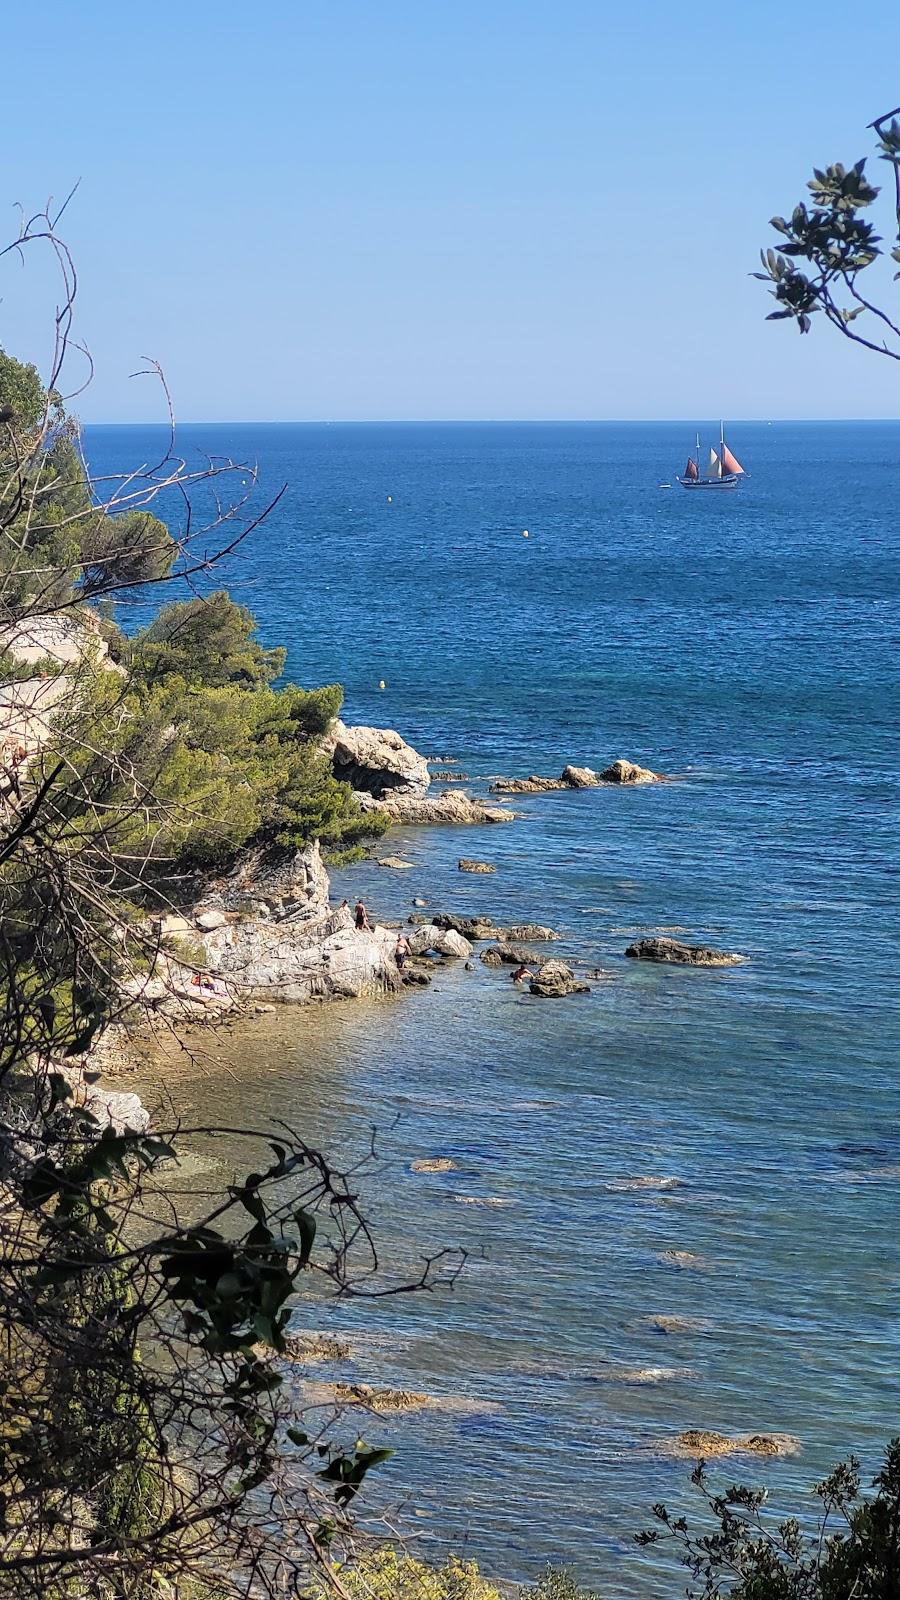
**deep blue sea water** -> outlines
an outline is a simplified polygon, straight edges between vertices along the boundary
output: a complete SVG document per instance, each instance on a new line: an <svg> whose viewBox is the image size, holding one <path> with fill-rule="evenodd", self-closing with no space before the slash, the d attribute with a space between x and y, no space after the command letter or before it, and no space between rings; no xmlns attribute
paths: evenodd
<svg viewBox="0 0 900 1600"><path fill-rule="evenodd" d="M663 1452L683 1427L796 1433L803 1453L777 1464L726 1465L720 1477L766 1481L782 1507L852 1447L873 1467L880 1442L900 1428L900 1061L898 866L900 862L900 424L735 425L730 443L751 474L736 495L709 498L656 487L680 470L694 431L674 425L192 426L181 445L258 461L264 490L289 489L224 578L257 612L264 641L289 645L288 673L301 683L343 682L348 720L395 726L427 755L456 758L476 782L628 757L678 778L663 787L526 797L514 826L480 830L412 830L392 840L416 865L396 875L366 863L337 874L334 887L388 917L407 916L412 899L560 928L563 951L606 970L590 996L543 1003L514 992L506 973L443 967L428 993L259 1022L251 1042L230 1046L229 1072L198 1071L188 1093L218 1115L286 1115L332 1146L362 1147L377 1124L381 1161L366 1186L389 1268L457 1242L473 1254L452 1294L352 1304L326 1321L350 1329L357 1377L489 1404L482 1413L430 1412L365 1430L400 1447L380 1483L427 1545L467 1543L492 1573L520 1577L561 1556L607 1595L676 1592L670 1574L630 1542L653 1500L686 1501L686 1467ZM747 965L722 973L647 968L622 957L634 933L663 926L749 954ZM90 429L91 461L110 470L148 458L158 435L136 428ZM701 1319L702 1330L663 1336L646 1320L659 1312ZM459 1169L441 1177L411 1174L412 1159L451 1155ZM489 879L458 874L460 853L496 863ZM640 1191L621 1184L636 1177L677 1178L678 1187ZM638 1385L621 1375L651 1365L673 1373ZM660 1259L670 1249L701 1258L682 1270Z"/></svg>

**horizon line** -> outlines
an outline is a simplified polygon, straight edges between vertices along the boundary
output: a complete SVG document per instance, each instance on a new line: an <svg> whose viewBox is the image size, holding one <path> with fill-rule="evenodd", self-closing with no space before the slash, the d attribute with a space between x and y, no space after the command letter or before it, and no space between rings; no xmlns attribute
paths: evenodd
<svg viewBox="0 0 900 1600"><path fill-rule="evenodd" d="M175 419L175 430L181 427L306 427L379 426L429 427L434 426L548 426L697 426L697 417L603 418L580 417L560 418L491 418L487 417L381 418L271 418ZM727 419L729 426L795 424L806 425L888 423L900 423L900 417L880 416L844 417L744 416ZM110 419L79 420L83 427L158 427L169 430L171 425L167 418L118 420ZM712 415L698 419L701 425L718 424L722 419Z"/></svg>

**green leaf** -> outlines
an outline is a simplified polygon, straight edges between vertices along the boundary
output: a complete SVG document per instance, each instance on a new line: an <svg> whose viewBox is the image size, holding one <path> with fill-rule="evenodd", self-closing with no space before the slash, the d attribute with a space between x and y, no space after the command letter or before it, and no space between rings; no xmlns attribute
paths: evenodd
<svg viewBox="0 0 900 1600"><path fill-rule="evenodd" d="M309 1261L316 1235L316 1221L314 1216L307 1210L300 1208L293 1215L298 1229L300 1240L300 1247L299 1256L301 1269L306 1267Z"/></svg>

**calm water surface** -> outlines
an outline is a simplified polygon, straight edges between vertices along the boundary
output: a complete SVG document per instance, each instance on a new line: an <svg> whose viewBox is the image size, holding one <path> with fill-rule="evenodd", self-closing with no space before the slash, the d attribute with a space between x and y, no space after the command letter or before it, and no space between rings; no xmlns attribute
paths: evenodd
<svg viewBox="0 0 900 1600"><path fill-rule="evenodd" d="M589 995L552 1005L514 993L506 974L441 967L431 990L401 1000L261 1019L180 1084L181 1102L223 1119L286 1116L334 1149L362 1149L377 1124L381 1163L366 1188L389 1268L447 1244L464 1244L472 1261L453 1293L355 1304L314 1320L350 1330L357 1378L475 1400L484 1410L367 1422L367 1437L400 1446L379 1484L428 1545L468 1543L493 1573L519 1577L562 1555L606 1594L673 1593L673 1580L629 1540L654 1499L683 1500L686 1469L662 1451L683 1427L788 1431L803 1441L798 1458L745 1470L784 1506L852 1446L872 1465L880 1443L898 1429L900 1114L897 1047L900 562L900 425L753 425L735 427L731 444L752 474L738 494L711 500L656 488L680 469L693 432L670 425L189 427L181 445L258 459L265 487L290 489L226 580L258 613L265 642L289 644L289 674L304 684L343 681L349 720L394 725L427 754L457 758L474 780L628 757L680 778L664 787L526 798L519 823L505 829L410 831L391 840L415 865L399 875L365 864L335 875L336 893L363 896L380 916L405 917L416 894L437 905L557 926L566 951L606 970ZM732 972L656 971L623 960L635 932L673 926L753 958ZM88 451L102 468L150 457L148 429L90 429ZM702 1331L663 1336L647 1320L659 1312L702 1319ZM459 1169L440 1177L410 1173L414 1158L450 1155ZM461 852L496 863L490 879L458 874ZM649 1366L668 1370L658 1383L634 1384L622 1375ZM677 1187L640 1191L623 1179L677 1178ZM701 1258L682 1270L660 1259L673 1249Z"/></svg>

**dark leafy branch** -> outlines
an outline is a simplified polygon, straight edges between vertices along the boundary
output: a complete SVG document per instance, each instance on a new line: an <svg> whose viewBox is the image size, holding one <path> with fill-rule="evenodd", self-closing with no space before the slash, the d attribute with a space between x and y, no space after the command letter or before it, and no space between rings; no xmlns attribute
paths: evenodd
<svg viewBox="0 0 900 1600"><path fill-rule="evenodd" d="M705 1463L700 1462L691 1477L705 1504L707 1519L699 1529L684 1515L674 1515L664 1504L653 1507L657 1526L635 1536L640 1546L669 1545L689 1575L687 1594L697 1600L713 1600L725 1593L733 1600L895 1600L900 1591L900 1439L894 1438L887 1447L883 1465L873 1480L874 1495L862 1494L859 1462L852 1457L814 1487L820 1510L816 1518L774 1517L768 1513L767 1492L736 1484L718 1493L711 1487Z"/></svg>
<svg viewBox="0 0 900 1600"><path fill-rule="evenodd" d="M862 278L884 255L900 266L900 123L897 109L873 121L878 156L892 168L894 205L887 243L866 214L879 198L880 190L867 180L864 158L847 168L839 162L815 171L807 186L811 200L798 202L789 217L775 216L771 224L784 241L761 252L762 271L753 275L770 284L778 309L770 313L769 320L793 320L802 334L810 331L813 316L819 313L850 340L878 354L900 361L900 320L863 291Z"/></svg>

